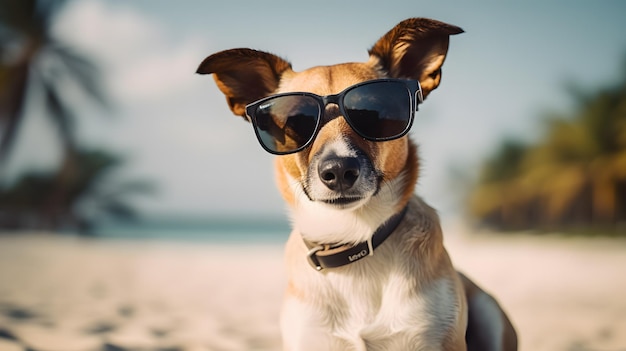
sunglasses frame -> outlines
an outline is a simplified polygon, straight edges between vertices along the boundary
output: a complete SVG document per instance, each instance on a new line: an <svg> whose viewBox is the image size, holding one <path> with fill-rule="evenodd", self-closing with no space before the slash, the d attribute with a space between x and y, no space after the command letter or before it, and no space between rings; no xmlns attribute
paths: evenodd
<svg viewBox="0 0 626 351"><path fill-rule="evenodd" d="M418 105L423 102L423 98L421 86L418 80L409 79L384 78L365 81L351 86L339 93L325 96L321 96L310 92L290 92L271 95L246 105L245 111L247 116L252 123L255 133L260 144L267 152L277 155L285 155L299 152L309 146L316 139L317 135L323 124L323 116L327 105L331 103L337 105L344 119L348 124L358 135L367 140L377 142L393 140L403 137L411 129L414 119L415 112L418 111ZM403 84L409 93L410 100L410 113L409 120L405 129L400 133L390 137L374 138L364 135L357 129L353 125L345 110L343 101L346 94L355 89L363 86L382 82L398 82ZM285 96L305 96L313 98L318 104L319 110L314 131L309 139L301 146L293 150L285 151L280 151L272 150L264 144L261 135L259 134L256 113L257 108L261 105L272 99Z"/></svg>

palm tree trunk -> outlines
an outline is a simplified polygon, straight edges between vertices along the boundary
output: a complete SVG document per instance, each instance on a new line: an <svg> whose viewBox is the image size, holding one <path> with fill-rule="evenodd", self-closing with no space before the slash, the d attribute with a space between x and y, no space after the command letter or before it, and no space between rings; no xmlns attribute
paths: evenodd
<svg viewBox="0 0 626 351"><path fill-rule="evenodd" d="M601 225L614 224L617 201L616 187L613 179L610 178L610 175L604 175L601 177L597 177L600 179L595 179L592 189L592 215L591 222L595 225Z"/></svg>
<svg viewBox="0 0 626 351"><path fill-rule="evenodd" d="M70 191L78 175L77 158L77 151L72 143L66 141L64 147L64 157L57 173L55 181L49 197L46 201L41 214L42 224L41 222L42 229L55 230L61 229L65 225L72 224L73 218L71 218L72 209L70 207L72 204Z"/></svg>
<svg viewBox="0 0 626 351"><path fill-rule="evenodd" d="M2 178L2 170L6 169L7 159L12 149L21 124L27 93L27 89L29 77L29 72L30 60L26 60L21 62L18 66L9 73L9 92L6 104L6 112L4 125L0 137L0 181Z"/></svg>

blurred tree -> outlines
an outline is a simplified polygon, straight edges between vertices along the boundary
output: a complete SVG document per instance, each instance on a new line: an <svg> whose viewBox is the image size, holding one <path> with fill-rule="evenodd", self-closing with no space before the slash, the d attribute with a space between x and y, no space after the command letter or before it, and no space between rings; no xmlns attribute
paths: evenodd
<svg viewBox="0 0 626 351"><path fill-rule="evenodd" d="M144 181L120 181L117 173L123 164L121 159L101 150L89 150L76 153L74 172L72 178L63 178L70 181L62 186L67 191L61 203L56 198L59 176L55 173L40 173L30 172L21 176L12 187L0 190L0 227L58 230L66 229L75 230L84 234L90 234L98 221L108 217L119 219L134 219L136 213L129 201L133 195L151 193L152 185Z"/></svg>
<svg viewBox="0 0 626 351"><path fill-rule="evenodd" d="M108 107L106 95L100 84L100 72L94 63L70 45L54 37L52 29L53 23L59 11L66 3L62 0L0 0L0 188L0 214L0 228L9 226L48 229L74 228L84 232L90 231L96 220L106 215L112 215L118 218L131 218L135 212L126 200L126 195L148 192L151 188L144 182L115 183L111 175L122 164L120 159L106 152L82 150L77 141L75 127L77 120L78 102L90 101L101 107ZM63 157L58 169L48 173L26 173L8 186L1 181L7 161L19 132L20 126L29 113L27 106L39 105L55 127L62 146Z"/></svg>
<svg viewBox="0 0 626 351"><path fill-rule="evenodd" d="M470 207L472 214L483 219L486 223L495 224L500 224L508 229L512 229L523 226L526 221L524 206L529 199L528 195L518 183L518 176L522 171L522 165L529 146L520 141L511 139L504 142L493 156L484 163L479 178L479 186L475 188L470 198Z"/></svg>
<svg viewBox="0 0 626 351"><path fill-rule="evenodd" d="M577 89L570 89L577 103L573 113L549 117L546 121L544 138L534 145L527 146L517 143L505 142L496 154L483 165L481 176L470 197L470 213L484 223L503 229L554 228L561 229L576 226L603 228L613 228L626 221L626 68L618 85L590 93Z"/></svg>
<svg viewBox="0 0 626 351"><path fill-rule="evenodd" d="M33 101L42 105L46 114L56 127L65 152L65 163L70 163L76 146L74 127L76 106L72 104L78 99L68 97L67 91L82 94L84 99L90 100L102 106L107 106L105 94L100 84L100 75L98 69L92 62L69 45L55 38L52 33L53 21L59 10L66 2L62 0L47 1L27 0L0 0L0 170L5 165L26 114L27 100L36 98L41 101Z"/></svg>

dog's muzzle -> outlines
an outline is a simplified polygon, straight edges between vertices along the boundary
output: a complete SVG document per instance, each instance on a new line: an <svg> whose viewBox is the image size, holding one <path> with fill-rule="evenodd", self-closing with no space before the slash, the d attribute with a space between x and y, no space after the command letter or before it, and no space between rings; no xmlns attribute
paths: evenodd
<svg viewBox="0 0 626 351"><path fill-rule="evenodd" d="M324 150L314 157L307 171L305 191L311 201L317 201L342 208L348 208L365 200L377 192L379 179L374 170L370 158L363 152L353 146L348 142L342 140L327 146ZM344 152L337 152L343 148Z"/></svg>

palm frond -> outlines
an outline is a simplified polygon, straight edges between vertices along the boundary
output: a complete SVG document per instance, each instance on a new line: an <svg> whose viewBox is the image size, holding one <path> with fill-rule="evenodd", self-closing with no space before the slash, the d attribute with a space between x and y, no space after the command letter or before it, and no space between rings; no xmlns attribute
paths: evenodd
<svg viewBox="0 0 626 351"><path fill-rule="evenodd" d="M0 165L2 165L11 151L20 129L21 122L23 118L22 114L28 89L29 73L29 67L26 63L17 67L13 68L6 78L6 86L7 92L0 96L0 102L2 102L0 109L0 122L3 128L0 134Z"/></svg>
<svg viewBox="0 0 626 351"><path fill-rule="evenodd" d="M59 134L60 138L67 151L76 149L75 130L75 116L71 107L67 105L59 86L55 82L53 78L47 77L39 73L38 76L38 81L43 90L44 99L44 103L48 112L48 116L52 119Z"/></svg>
<svg viewBox="0 0 626 351"><path fill-rule="evenodd" d="M102 81L101 72L99 68L93 61L77 51L76 49L57 41L53 41L51 45L47 48L51 54L56 56L59 62L63 67L63 73L76 84L86 95L84 96L96 103L101 107L110 108L108 95L102 85Z"/></svg>
<svg viewBox="0 0 626 351"><path fill-rule="evenodd" d="M119 201L111 201L103 205L101 209L104 215L117 219L126 220L133 220L137 218L139 214L132 206L126 203Z"/></svg>

